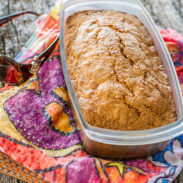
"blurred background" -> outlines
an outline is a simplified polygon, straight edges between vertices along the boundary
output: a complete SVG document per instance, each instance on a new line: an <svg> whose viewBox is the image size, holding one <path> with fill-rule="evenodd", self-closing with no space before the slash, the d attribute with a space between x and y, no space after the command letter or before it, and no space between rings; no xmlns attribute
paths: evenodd
<svg viewBox="0 0 183 183"><path fill-rule="evenodd" d="M7 55L11 57L15 57L15 56L28 39L30 36L34 28L34 22L37 16L31 15L26 15L17 19L10 23L6 26L1 28L0 35L0 54ZM141 1L152 16L157 25L161 26L165 28L172 28L183 34L183 0L141 0ZM12 13L24 10L31 10L43 14L49 12L50 8L55 4L55 0L0 0L0 17L2 17Z"/></svg>

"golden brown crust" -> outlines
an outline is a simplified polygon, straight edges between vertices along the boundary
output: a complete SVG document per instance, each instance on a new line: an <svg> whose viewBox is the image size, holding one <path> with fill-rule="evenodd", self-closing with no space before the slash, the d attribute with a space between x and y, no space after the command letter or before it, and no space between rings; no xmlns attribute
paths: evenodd
<svg viewBox="0 0 183 183"><path fill-rule="evenodd" d="M85 118L88 123L94 126L111 129L120 130L138 130L154 128L168 124L176 120L176 116L175 107L172 95L172 90L160 58L158 55L153 42L145 27L135 16L119 12L105 10L103 11L85 11L76 13L69 17L66 22L65 35L66 53L67 63L72 84L82 111Z"/></svg>

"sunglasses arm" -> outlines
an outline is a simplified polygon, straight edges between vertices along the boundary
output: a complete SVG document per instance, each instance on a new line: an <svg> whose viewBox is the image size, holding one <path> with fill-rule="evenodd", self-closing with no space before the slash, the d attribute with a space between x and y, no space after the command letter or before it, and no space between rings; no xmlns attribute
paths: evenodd
<svg viewBox="0 0 183 183"><path fill-rule="evenodd" d="M32 14L38 16L42 15L35 12L29 11L22 11L17 13L11 14L10 15L0 18L0 27L3 26L7 25L6 24L14 19L15 19L22 15L28 14Z"/></svg>
<svg viewBox="0 0 183 183"><path fill-rule="evenodd" d="M13 59L6 56L0 56L0 80L4 82L12 85L18 85L30 78L40 67L51 54L54 50L58 42L59 38L59 34L58 34L54 41L51 43L49 47L40 54L35 56L34 57L32 62L27 64L22 64L17 62ZM41 15L34 12L28 11L23 11L25 12L21 12L13 14L10 15L2 18L0 18L0 26L4 26L5 25L10 21L22 15L27 14L33 14L37 16L39 16ZM8 75L8 71L10 71L13 70L12 73L18 73L16 81L15 80L13 84L11 81L13 79L6 79ZM11 69L8 68L10 67Z"/></svg>

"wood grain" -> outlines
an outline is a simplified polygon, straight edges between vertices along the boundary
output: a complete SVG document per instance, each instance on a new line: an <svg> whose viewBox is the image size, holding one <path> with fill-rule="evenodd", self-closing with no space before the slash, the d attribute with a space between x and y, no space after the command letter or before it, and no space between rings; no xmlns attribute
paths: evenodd
<svg viewBox="0 0 183 183"><path fill-rule="evenodd" d="M2 174L0 172L0 183L24 183L24 182L16 179L12 177L6 176L8 175Z"/></svg>
<svg viewBox="0 0 183 183"><path fill-rule="evenodd" d="M0 54L9 55L7 56L13 57L15 56L28 39L34 29L34 21L36 17L32 15L27 15L12 22L5 27L1 28L0 35ZM141 0L143 4L144 4L146 8L151 14L153 18L157 25L167 28L172 28L183 34L183 0ZM35 11L39 13L45 13L49 11L50 7L54 4L55 0L0 0L0 17L22 10L30 10ZM8 176L0 173L0 183L23 183L23 182ZM175 183L183 183L183 170L174 182Z"/></svg>

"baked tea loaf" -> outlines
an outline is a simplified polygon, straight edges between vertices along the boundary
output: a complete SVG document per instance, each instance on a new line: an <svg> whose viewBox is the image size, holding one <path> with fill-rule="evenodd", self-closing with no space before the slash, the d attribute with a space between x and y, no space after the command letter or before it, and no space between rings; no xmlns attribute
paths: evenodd
<svg viewBox="0 0 183 183"><path fill-rule="evenodd" d="M136 16L124 13L107 10L101 11L84 11L75 13L66 19L65 34L65 42L66 60L72 85L82 112L87 123L93 126L109 129L126 131L133 130L140 130L149 129L166 125L176 120L176 111L172 93L172 89L169 83L164 67L155 47L152 39L143 24Z"/></svg>

